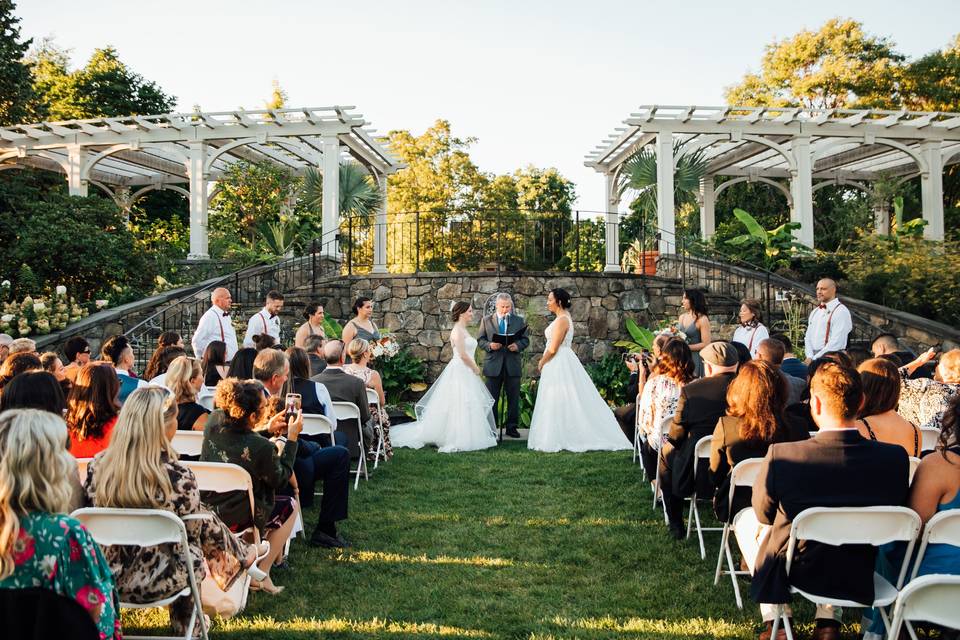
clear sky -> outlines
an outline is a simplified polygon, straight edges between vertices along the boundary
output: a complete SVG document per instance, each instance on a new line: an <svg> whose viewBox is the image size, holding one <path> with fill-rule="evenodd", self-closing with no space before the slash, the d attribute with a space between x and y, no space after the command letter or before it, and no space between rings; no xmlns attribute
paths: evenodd
<svg viewBox="0 0 960 640"><path fill-rule="evenodd" d="M943 46L960 28L960 0L849 0L786 2L725 2L694 0L474 0L253 1L245 0L18 0L24 37L52 36L60 46L72 49L75 65L84 63L94 48L112 44L132 68L177 97L180 111L199 105L206 111L263 107L275 78L288 93L290 106L355 105L378 130L408 129L418 134L439 117L451 121L456 135L480 138L471 154L482 170L501 173L526 165L554 166L577 184L580 209L599 210L603 207L603 177L583 166L583 157L641 103L721 105L724 87L737 82L748 69L757 69L765 45L838 16L861 20L869 33L891 37L903 54L918 56Z"/></svg>

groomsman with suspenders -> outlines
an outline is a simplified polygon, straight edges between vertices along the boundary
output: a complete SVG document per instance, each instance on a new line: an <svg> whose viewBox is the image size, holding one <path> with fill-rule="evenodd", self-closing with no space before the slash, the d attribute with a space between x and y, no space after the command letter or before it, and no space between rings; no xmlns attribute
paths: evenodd
<svg viewBox="0 0 960 640"><path fill-rule="evenodd" d="M805 354L808 361L820 358L823 354L833 351L840 351L847 348L848 337L852 329L852 320L850 312L837 298L837 286L835 281L828 278L819 280L816 286L816 294L818 305L810 314L805 339Z"/></svg>
<svg viewBox="0 0 960 640"><path fill-rule="evenodd" d="M273 337L279 346L280 342L281 332L280 320L278 315L284 304L284 296L276 290L271 290L267 294L264 308L252 316L248 322L248 326L243 343L243 347L255 347L253 338L257 335L267 334Z"/></svg>
<svg viewBox="0 0 960 640"><path fill-rule="evenodd" d="M238 349L236 334L230 319L230 312L232 301L231 293L225 288L217 288L212 292L211 297L212 306L201 317L197 327L193 334L191 341L195 357L202 358L207 345L211 342L216 340L223 341L226 345L226 360L231 361Z"/></svg>

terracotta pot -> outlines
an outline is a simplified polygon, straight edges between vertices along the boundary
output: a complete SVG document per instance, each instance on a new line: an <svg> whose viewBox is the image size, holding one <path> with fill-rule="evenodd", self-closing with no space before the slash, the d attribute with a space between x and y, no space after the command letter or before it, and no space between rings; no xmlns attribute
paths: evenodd
<svg viewBox="0 0 960 640"><path fill-rule="evenodd" d="M645 275L655 276L657 272L657 262L659 255L659 251L654 250L652 251L645 251L641 252L637 260L636 271Z"/></svg>

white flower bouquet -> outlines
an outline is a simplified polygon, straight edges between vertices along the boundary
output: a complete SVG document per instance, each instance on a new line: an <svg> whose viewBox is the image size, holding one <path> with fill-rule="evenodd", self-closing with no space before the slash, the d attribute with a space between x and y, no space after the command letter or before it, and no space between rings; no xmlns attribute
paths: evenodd
<svg viewBox="0 0 960 640"><path fill-rule="evenodd" d="M374 359L383 358L393 358L400 350L400 346L398 342L391 337L387 336L371 343L371 352Z"/></svg>

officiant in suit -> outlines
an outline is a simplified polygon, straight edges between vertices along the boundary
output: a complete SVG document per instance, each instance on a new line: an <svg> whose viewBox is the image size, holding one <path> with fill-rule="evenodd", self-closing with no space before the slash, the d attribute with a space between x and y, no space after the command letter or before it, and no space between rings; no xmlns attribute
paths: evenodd
<svg viewBox="0 0 960 640"><path fill-rule="evenodd" d="M513 313L513 302L510 294L500 293L496 299L496 312L482 319L478 337L478 346L485 351L486 355L482 371L486 379L486 385L495 402L499 399L501 392L505 393L508 405L506 423L498 426L506 428L506 436L518 438L519 408L522 367L521 352L529 346L525 320ZM522 334L505 345L495 340L497 334L510 336L518 333Z"/></svg>

